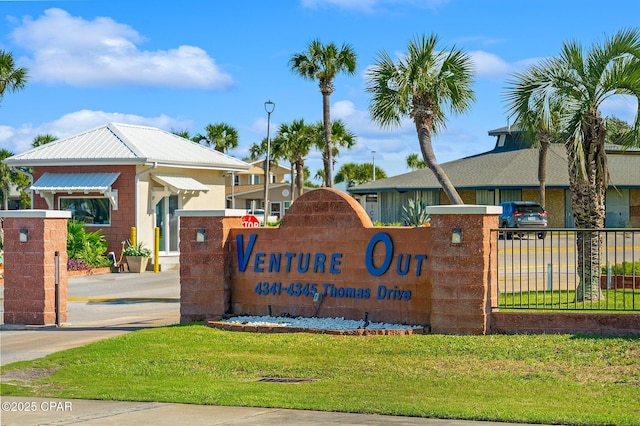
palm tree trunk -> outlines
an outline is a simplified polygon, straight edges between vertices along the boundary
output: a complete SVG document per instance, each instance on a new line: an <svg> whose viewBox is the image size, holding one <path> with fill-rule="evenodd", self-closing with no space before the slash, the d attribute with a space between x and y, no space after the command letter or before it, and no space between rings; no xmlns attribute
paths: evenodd
<svg viewBox="0 0 640 426"><path fill-rule="evenodd" d="M462 199L444 171L437 162L433 150L431 140L431 132L427 126L419 123L420 120L416 119L416 126L419 138L420 147L426 166L433 172L448 198L453 205L460 205L464 204Z"/></svg>
<svg viewBox="0 0 640 426"><path fill-rule="evenodd" d="M296 173L296 177L297 183L296 181L297 189L297 195L298 197L302 195L303 195L304 187L304 165L303 161L297 161L296 164L296 169L297 169Z"/></svg>
<svg viewBox="0 0 640 426"><path fill-rule="evenodd" d="M602 293L600 289L601 248L602 240L600 229L604 229L606 212L605 207L605 201L607 181L606 155L604 151L604 127L599 117L593 117L584 124L582 129L583 137L582 141L584 156L584 162L580 162L574 149L567 145L569 164L569 181L572 194L572 203L575 225L579 230L576 238L577 262L577 272L579 284L576 290L575 301L598 300L602 298Z"/></svg>
<svg viewBox="0 0 640 426"><path fill-rule="evenodd" d="M331 137L330 103L330 92L322 91L323 101L323 119L325 142L325 153L323 157L325 160L324 168L325 174L325 186L331 188L333 187L333 177L332 173L333 159L333 149Z"/></svg>
<svg viewBox="0 0 640 426"><path fill-rule="evenodd" d="M546 180L547 158L548 148L551 140L544 138L539 141L539 159L538 168L539 190L539 201L542 208L545 209L546 207Z"/></svg>

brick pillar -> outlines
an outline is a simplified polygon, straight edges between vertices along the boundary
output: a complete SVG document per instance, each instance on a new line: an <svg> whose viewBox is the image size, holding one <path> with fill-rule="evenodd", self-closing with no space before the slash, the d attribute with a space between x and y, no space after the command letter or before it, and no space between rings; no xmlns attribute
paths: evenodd
<svg viewBox="0 0 640 426"><path fill-rule="evenodd" d="M432 241L430 259L432 274L432 294L431 329L432 333L485 335L489 330L490 308L490 283L494 282L496 271L492 271L490 266L490 250L495 250L490 243L490 230L498 227L498 215L502 208L495 206L484 206L465 205L461 206L434 206L428 208L431 217ZM459 243L451 241L454 230L461 230L461 239Z"/></svg>
<svg viewBox="0 0 640 426"><path fill-rule="evenodd" d="M180 210L176 212L180 219L180 323L208 320L230 312L230 289L231 285L230 272L230 256L228 238L230 229L241 227L241 216L244 210L213 210L209 211L195 210ZM198 241L198 234L205 236L203 241Z"/></svg>
<svg viewBox="0 0 640 426"><path fill-rule="evenodd" d="M60 299L59 323L67 322L67 255L66 250L67 228L67 219L71 217L71 213L67 211L39 210L0 211L0 216L4 217L4 254L5 258L4 291L4 324L43 325L56 325L56 305L55 252L59 254L59 287Z"/></svg>

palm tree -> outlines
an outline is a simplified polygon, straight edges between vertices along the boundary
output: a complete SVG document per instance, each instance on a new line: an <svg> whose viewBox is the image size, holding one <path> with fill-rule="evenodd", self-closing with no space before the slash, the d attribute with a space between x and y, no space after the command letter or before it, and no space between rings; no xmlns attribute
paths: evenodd
<svg viewBox="0 0 640 426"><path fill-rule="evenodd" d="M5 50L0 49L0 100L3 98L5 91L12 92L24 89L26 83L28 79L28 71L25 67L16 68L14 59L12 53Z"/></svg>
<svg viewBox="0 0 640 426"><path fill-rule="evenodd" d="M226 152L229 150L237 147L239 142L238 132L233 126L220 122L213 124L208 124L205 128L205 135L197 134L192 140L199 143L203 142L210 147L211 147L220 152Z"/></svg>
<svg viewBox="0 0 640 426"><path fill-rule="evenodd" d="M293 120L290 125L285 123L281 124L276 135L272 141L272 151L274 158L287 158L295 170L295 185L296 189L294 199L302 195L304 188L304 164L305 158L309 153L313 145L313 128L305 124L303 119ZM292 180L294 174L292 169Z"/></svg>
<svg viewBox="0 0 640 426"><path fill-rule="evenodd" d="M9 193L12 185L16 184L18 177L18 173L4 164L4 160L14 155L14 153L4 148L0 150L0 189L3 195L3 209L8 210Z"/></svg>
<svg viewBox="0 0 640 426"><path fill-rule="evenodd" d="M339 154L341 148L351 149L357 141L356 135L347 128L342 120L336 120L331 123L332 147L329 151L327 149L323 122L318 122L315 126L315 131L314 144L318 150L322 152L323 162L326 165L329 160L332 172L335 164L335 159ZM330 187L327 183L326 167L322 175L324 186ZM327 156L330 152L330 157Z"/></svg>
<svg viewBox="0 0 640 426"><path fill-rule="evenodd" d="M613 117L606 117L605 120L606 130L607 128L606 137L606 143L610 144L623 145L625 144L625 140L632 131L631 126L627 122L612 116Z"/></svg>
<svg viewBox="0 0 640 426"><path fill-rule="evenodd" d="M577 273L580 281L575 296L576 301L601 299L601 292L599 283L601 252L601 234L595 230L603 228L605 223L605 199L608 182L607 160L604 146L607 130L600 110L603 102L613 95L622 94L636 98L636 103L640 103L640 33L634 29L620 31L612 37L608 37L603 44L597 44L584 52L580 43L573 41L564 43L559 55L531 68L528 73L534 78L513 82L507 96L510 111L516 115L516 119L533 109L538 117L546 117L550 127L550 115L544 111L551 111L554 104L561 104L563 108L561 118L561 140L566 147L573 214L576 228L595 231L577 233L576 244L578 258ZM636 111L635 123L631 132L624 137L626 145L638 145L640 141L640 112Z"/></svg>
<svg viewBox="0 0 640 426"><path fill-rule="evenodd" d="M185 139L192 140L192 138L190 135L189 131L185 129L178 130L172 129L171 132L173 134L180 137Z"/></svg>
<svg viewBox="0 0 640 426"><path fill-rule="evenodd" d="M367 91L373 94L369 108L372 119L383 127L399 126L403 117L408 116L414 120L423 157L427 166L435 175L452 204L464 204L461 198L445 173L436 161L431 140L438 130L445 128L446 116L444 110L447 106L451 113L462 113L469 109L475 97L472 87L473 66L470 56L455 47L449 50L439 48L437 35L423 36L409 41L407 54L396 62L385 52L380 53L376 64L367 71Z"/></svg>
<svg viewBox="0 0 640 426"><path fill-rule="evenodd" d="M346 182L348 187L361 184L368 182L373 181L373 163L370 162L362 164L350 163L343 164L336 175L335 179L335 183ZM386 178L387 176L385 171L377 166L375 166L376 174L375 174L377 178Z"/></svg>
<svg viewBox="0 0 640 426"><path fill-rule="evenodd" d="M420 159L417 153L412 153L408 155L407 154L406 161L407 167L413 171L427 167L424 161L425 160Z"/></svg>
<svg viewBox="0 0 640 426"><path fill-rule="evenodd" d="M297 73L306 79L318 81L323 100L323 119L325 146L324 164L325 182L326 187L332 187L332 174L333 156L332 129L330 115L330 97L334 90L333 80L339 72L345 72L351 75L355 73L357 60L356 53L350 45L344 43L340 49L333 43L324 45L317 39L310 43L305 52L294 54L289 63L292 71Z"/></svg>
<svg viewBox="0 0 640 426"><path fill-rule="evenodd" d="M40 134L36 136L35 136L32 142L32 147L35 148L55 141L59 139L55 136L51 134Z"/></svg>

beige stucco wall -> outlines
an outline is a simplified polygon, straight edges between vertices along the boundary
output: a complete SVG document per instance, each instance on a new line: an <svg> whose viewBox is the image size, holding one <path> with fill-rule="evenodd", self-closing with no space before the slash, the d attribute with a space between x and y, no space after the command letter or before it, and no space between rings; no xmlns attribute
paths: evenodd
<svg viewBox="0 0 640 426"><path fill-rule="evenodd" d="M180 168L139 166L137 170L138 175L137 207L136 218L137 238L138 242L142 242L149 248L153 248L155 221L155 205L151 205L152 201L150 191L152 187L162 188L161 184L152 179L151 174L185 176L190 177L209 187L210 191L193 194L180 194L178 208L188 210L216 210L225 208L225 179L223 175L224 171Z"/></svg>
<svg viewBox="0 0 640 426"><path fill-rule="evenodd" d="M640 228L640 189L630 189L629 193L630 207L630 227Z"/></svg>

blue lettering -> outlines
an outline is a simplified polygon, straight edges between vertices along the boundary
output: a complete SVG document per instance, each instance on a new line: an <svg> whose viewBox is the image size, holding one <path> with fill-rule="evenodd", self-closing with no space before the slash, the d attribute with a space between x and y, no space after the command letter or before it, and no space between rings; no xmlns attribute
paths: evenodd
<svg viewBox="0 0 640 426"><path fill-rule="evenodd" d="M339 274L340 272L341 271L337 268L341 265L342 253L333 253L331 256L330 270L328 271L332 274Z"/></svg>
<svg viewBox="0 0 640 426"><path fill-rule="evenodd" d="M285 258L287 259L286 266L286 272L290 272L291 270L291 266L292 260L295 256L295 253L292 253L288 252L286 253L285 254Z"/></svg>
<svg viewBox="0 0 640 426"><path fill-rule="evenodd" d="M265 253L256 253L255 259L254 262L254 272L264 272L264 268L262 266L264 262L264 259Z"/></svg>
<svg viewBox="0 0 640 426"><path fill-rule="evenodd" d="M399 254L398 256L397 265L397 269L396 267L397 274L402 276L407 274L409 269L410 259L411 261L411 255L409 254L406 255L406 263L405 261L404 268L402 264L403 254Z"/></svg>
<svg viewBox="0 0 640 426"><path fill-rule="evenodd" d="M383 285L379 285L377 292L377 300L402 300L409 301L411 298L411 290L399 290L395 285L392 290Z"/></svg>
<svg viewBox="0 0 640 426"><path fill-rule="evenodd" d="M317 253L315 254L314 263L314 273L324 273L324 263L326 260L326 255L322 253Z"/></svg>
<svg viewBox="0 0 640 426"><path fill-rule="evenodd" d="M310 258L310 253L300 253L300 255L298 259L298 265L297 269L299 273L304 273L308 271Z"/></svg>
<svg viewBox="0 0 640 426"><path fill-rule="evenodd" d="M244 248L243 234L239 234L236 238L238 259L238 267L240 272L244 272L246 270L257 236L256 234L250 234L249 241L246 250Z"/></svg>
<svg viewBox="0 0 640 426"><path fill-rule="evenodd" d="M281 255L280 253L271 253L270 257L269 266L269 272L278 272L280 271L280 267Z"/></svg>
<svg viewBox="0 0 640 426"><path fill-rule="evenodd" d="M366 266L369 273L374 276L380 276L387 271L391 263L393 255L393 244L388 233L381 232L372 237L367 247L365 258L366 260ZM378 242L382 242L385 246L385 258L383 264L377 268L373 262L373 254L375 247Z"/></svg>
<svg viewBox="0 0 640 426"><path fill-rule="evenodd" d="M422 262L428 257L425 255L415 255L414 258L415 258L417 262L416 271L416 276L420 276L421 274Z"/></svg>

